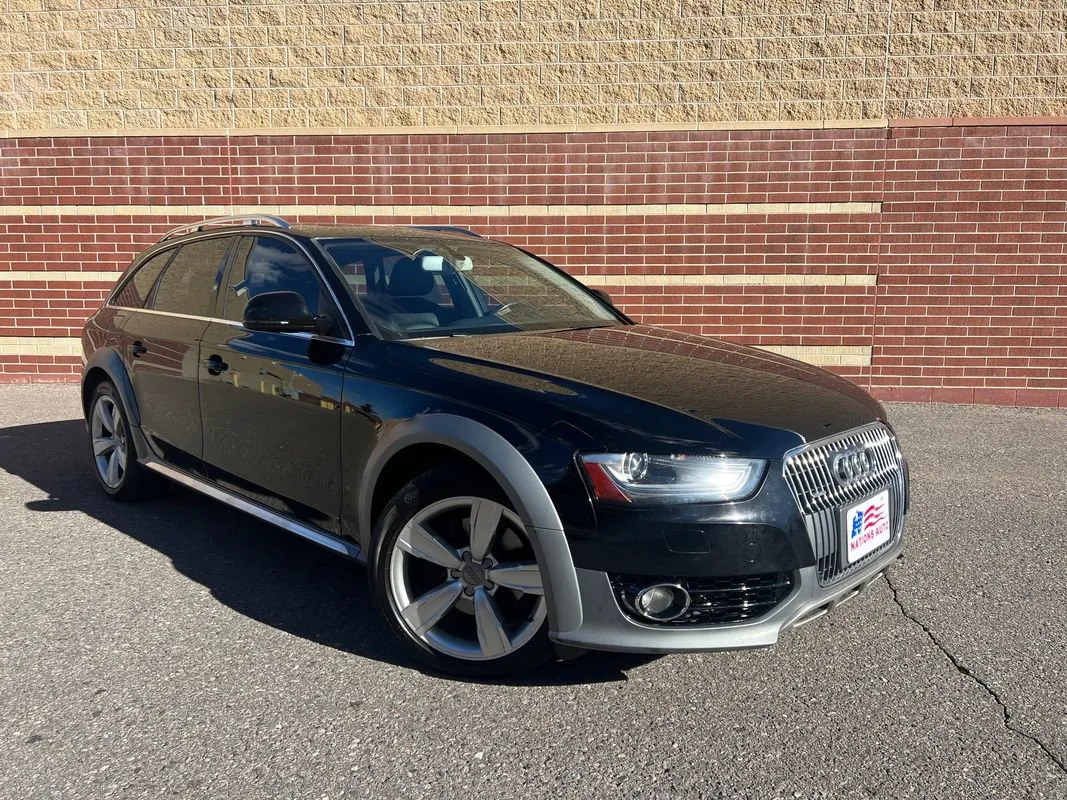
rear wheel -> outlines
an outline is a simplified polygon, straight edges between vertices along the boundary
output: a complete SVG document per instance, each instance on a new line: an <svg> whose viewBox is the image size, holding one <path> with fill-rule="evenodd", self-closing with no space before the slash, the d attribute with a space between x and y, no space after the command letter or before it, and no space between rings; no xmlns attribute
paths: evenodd
<svg viewBox="0 0 1067 800"><path fill-rule="evenodd" d="M90 408L89 422L91 455L94 473L105 492L119 500L135 500L144 494L148 478L141 466L137 463L129 423L114 385L106 381L95 388Z"/></svg>
<svg viewBox="0 0 1067 800"><path fill-rule="evenodd" d="M423 474L400 489L387 504L376 526L376 545L371 573L376 604L395 633L414 655L435 669L465 676L484 676L526 671L549 661L554 654L547 635L547 610L541 573L526 529L499 488L468 473L439 469Z"/></svg>

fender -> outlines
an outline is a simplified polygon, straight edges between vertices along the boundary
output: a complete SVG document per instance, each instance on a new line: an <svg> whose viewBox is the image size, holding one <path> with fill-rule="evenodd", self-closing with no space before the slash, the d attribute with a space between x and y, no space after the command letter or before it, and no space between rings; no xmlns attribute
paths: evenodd
<svg viewBox="0 0 1067 800"><path fill-rule="evenodd" d="M93 352L84 365L82 372L82 382L83 392L85 378L93 368L103 370L117 389L125 412L132 428L131 432L138 458L142 459L150 455L150 450L141 428L139 410L131 381L122 358L116 350L110 347L101 347ZM88 398L83 397L83 407L87 421L89 412L87 406Z"/></svg>
<svg viewBox="0 0 1067 800"><path fill-rule="evenodd" d="M408 446L419 444L437 444L450 447L469 457L485 469L504 490L526 527L542 571L550 628L554 632L573 630L581 625L582 615L577 577L562 525L551 498L534 469L518 450L500 434L483 424L465 417L444 413L431 413L417 416L399 423L381 438L367 462L359 493L359 534L362 552L371 553L371 504L374 487L381 472L392 457Z"/></svg>
<svg viewBox="0 0 1067 800"><path fill-rule="evenodd" d="M84 387L85 376L95 368L102 369L116 387L121 396L127 416L132 424L140 426L140 416L131 381L121 357L116 350L110 347L101 347L93 352L83 367L82 374L82 383ZM88 402L88 398L83 398L83 405ZM88 416L88 408L85 408L86 416Z"/></svg>

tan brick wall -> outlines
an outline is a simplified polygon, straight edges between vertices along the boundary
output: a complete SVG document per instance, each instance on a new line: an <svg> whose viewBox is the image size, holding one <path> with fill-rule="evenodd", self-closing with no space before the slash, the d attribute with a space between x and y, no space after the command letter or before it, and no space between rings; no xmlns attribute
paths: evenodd
<svg viewBox="0 0 1067 800"><path fill-rule="evenodd" d="M143 0L135 5L116 0L0 0L0 131L149 129L437 127L627 124L982 116L1046 116L1067 114L1067 13L1063 0L908 0L659 0L470 0L310 3L275 0Z"/></svg>

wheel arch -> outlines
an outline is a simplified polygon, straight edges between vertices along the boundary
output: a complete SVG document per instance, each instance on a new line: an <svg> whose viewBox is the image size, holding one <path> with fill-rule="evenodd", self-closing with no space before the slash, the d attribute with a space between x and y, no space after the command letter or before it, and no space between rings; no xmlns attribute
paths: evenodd
<svg viewBox="0 0 1067 800"><path fill-rule="evenodd" d="M133 425L140 426L140 416L131 381L120 355L113 348L100 348L93 353L87 361L83 369L81 388L83 415L87 418L93 391L103 380L109 380L119 392L128 418Z"/></svg>
<svg viewBox="0 0 1067 800"><path fill-rule="evenodd" d="M498 483L477 461L453 447L437 443L421 442L409 444L393 454L382 467L373 486L369 508L371 525L375 523L391 497L404 485L419 475L427 471L429 465L454 467L482 477L487 481Z"/></svg>
<svg viewBox="0 0 1067 800"><path fill-rule="evenodd" d="M531 465L507 439L484 424L458 415L440 413L420 415L396 425L379 440L364 469L358 504L361 545L368 546L373 525L374 491L378 481L394 459L404 457L404 452L410 448L430 446L453 452L476 465L493 479L508 496L526 527L562 531L562 524L547 491Z"/></svg>
<svg viewBox="0 0 1067 800"><path fill-rule="evenodd" d="M362 552L371 553L375 487L394 459L400 457L410 448L431 446L453 452L473 463L495 481L508 497L526 527L543 573L550 628L554 631L575 629L580 625L582 614L576 573L559 516L545 486L530 463L504 436L481 422L453 414L435 413L417 416L399 423L382 437L367 462L359 491L358 510L359 535Z"/></svg>
<svg viewBox="0 0 1067 800"><path fill-rule="evenodd" d="M88 421L93 392L103 381L109 381L115 386L131 429L131 434L137 458L143 458L149 454L150 450L141 428L141 418L132 383L121 357L117 351L111 348L100 348L89 357L83 369L81 383L81 398L84 418Z"/></svg>

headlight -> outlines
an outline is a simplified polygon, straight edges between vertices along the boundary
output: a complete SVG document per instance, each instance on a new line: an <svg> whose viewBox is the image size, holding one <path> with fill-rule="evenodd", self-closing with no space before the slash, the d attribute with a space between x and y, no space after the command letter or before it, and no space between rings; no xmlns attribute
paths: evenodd
<svg viewBox="0 0 1067 800"><path fill-rule="evenodd" d="M639 504L722 502L747 498L755 491L763 475L767 462L760 460L712 456L670 455L654 455L643 453L623 453L619 454L582 454L580 460L598 500Z"/></svg>

